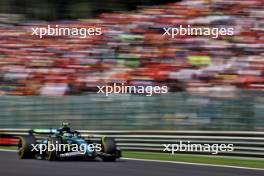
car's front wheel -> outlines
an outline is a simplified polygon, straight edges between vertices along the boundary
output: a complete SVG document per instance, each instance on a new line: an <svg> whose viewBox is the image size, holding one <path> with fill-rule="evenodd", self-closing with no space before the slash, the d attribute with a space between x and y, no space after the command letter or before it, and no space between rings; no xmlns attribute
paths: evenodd
<svg viewBox="0 0 264 176"><path fill-rule="evenodd" d="M116 158L117 148L116 143L114 139L114 138L107 137L103 137L101 140L102 149L103 153L107 154L106 155L102 157L103 161L115 161L117 157Z"/></svg>

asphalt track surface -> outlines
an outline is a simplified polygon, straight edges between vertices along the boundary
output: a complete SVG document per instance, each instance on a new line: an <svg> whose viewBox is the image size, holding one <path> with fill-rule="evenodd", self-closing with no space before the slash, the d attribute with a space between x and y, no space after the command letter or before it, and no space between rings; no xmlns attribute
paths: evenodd
<svg viewBox="0 0 264 176"><path fill-rule="evenodd" d="M245 169L231 168L208 166L190 165L170 163L154 162L146 161L124 160L120 160L116 162L87 161L70 161L52 162L41 160L20 160L18 157L16 152L10 152L0 151L0 176L69 176L136 176L264 176L264 171L258 170L249 170Z"/></svg>

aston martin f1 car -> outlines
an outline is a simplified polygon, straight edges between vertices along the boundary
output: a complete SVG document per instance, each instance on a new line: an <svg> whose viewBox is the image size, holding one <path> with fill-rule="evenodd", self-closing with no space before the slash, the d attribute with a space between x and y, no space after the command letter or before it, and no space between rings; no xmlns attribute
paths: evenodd
<svg viewBox="0 0 264 176"><path fill-rule="evenodd" d="M70 131L70 129L64 128L58 129L34 129L29 131L29 135L19 137L18 152L20 159L42 159L51 161L73 159L86 159L90 160L93 159L100 158L104 161L114 161L121 157L121 151L117 146L115 142L114 138L106 137L101 137L98 142L98 139L93 141L91 137L86 138L82 137L78 131Z"/></svg>

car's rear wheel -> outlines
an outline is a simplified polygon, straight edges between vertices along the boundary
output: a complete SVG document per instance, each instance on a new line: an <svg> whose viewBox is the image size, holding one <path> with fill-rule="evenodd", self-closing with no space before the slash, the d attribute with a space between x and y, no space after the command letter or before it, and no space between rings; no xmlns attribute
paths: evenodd
<svg viewBox="0 0 264 176"><path fill-rule="evenodd" d="M60 151L56 151L56 147L54 148L52 148L52 150L47 147L46 155L46 159L49 161L55 161L60 159ZM58 145L62 143L62 139L58 137L49 137L48 140L48 145L52 145L54 146Z"/></svg>
<svg viewBox="0 0 264 176"><path fill-rule="evenodd" d="M117 148L116 143L114 139L114 138L107 137L103 137L101 140L102 149L103 153L107 154L106 155L102 157L103 161L115 161L116 159Z"/></svg>
<svg viewBox="0 0 264 176"><path fill-rule="evenodd" d="M35 146L36 142L36 140L34 136L32 135L28 135L30 136L23 136L19 137L18 148L18 152L20 160L21 159L31 159L35 157L36 151L33 151L33 146Z"/></svg>

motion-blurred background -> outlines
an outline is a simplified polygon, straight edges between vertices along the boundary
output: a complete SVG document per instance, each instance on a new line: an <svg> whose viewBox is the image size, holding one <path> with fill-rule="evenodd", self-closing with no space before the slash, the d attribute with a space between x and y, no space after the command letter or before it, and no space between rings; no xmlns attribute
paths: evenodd
<svg viewBox="0 0 264 176"><path fill-rule="evenodd" d="M69 1L0 0L0 128L19 128L56 127L63 121L69 121L75 129L136 129L191 130L253 130L260 131L264 129L264 9L264 0L185 0L181 1L147 0L131 0L125 1L119 0L87 1L83 0ZM31 28L46 25L67 25L79 27L101 27L104 35L83 39L73 36L57 37L45 37L41 39L31 35ZM97 85L107 85L123 82L127 85L167 85L170 93L147 97L143 95L112 95L108 97L97 93ZM186 24L203 27L233 27L235 31L235 36L221 36L217 39L213 39L209 36L179 36L173 39L162 36L164 27L173 27Z"/></svg>

